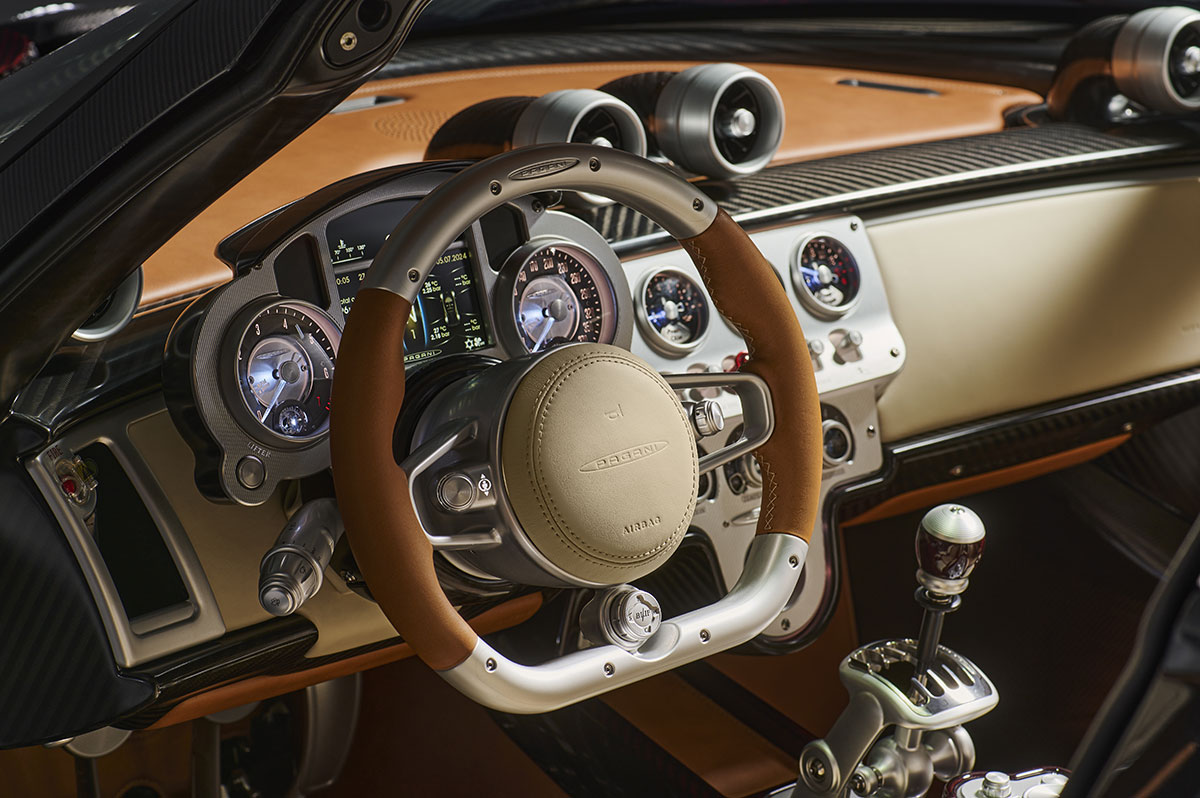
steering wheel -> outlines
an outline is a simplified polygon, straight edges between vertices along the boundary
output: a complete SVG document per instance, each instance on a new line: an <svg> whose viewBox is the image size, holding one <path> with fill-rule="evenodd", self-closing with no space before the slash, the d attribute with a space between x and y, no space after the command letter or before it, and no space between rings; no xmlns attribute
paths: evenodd
<svg viewBox="0 0 1200 798"><path fill-rule="evenodd" d="M695 187L657 164L620 151L586 145L550 144L507 152L464 169L428 194L401 221L374 260L344 330L335 377L331 418L331 455L337 497L353 552L373 595L393 626L419 657L467 696L494 709L517 713L546 712L746 642L766 628L794 596L816 520L822 466L819 400L805 336L775 271L740 227ZM533 193L566 190L603 195L643 213L677 239L696 265L718 309L744 337L750 357L741 374L660 376L650 365L617 346L574 343L502 363L443 391L422 416L424 440L401 465L394 460L393 433L405 393L403 336L413 302L438 258L475 220L502 204ZM601 587L628 583L654 570L669 558L691 523L699 475L753 449L761 467L764 494L757 529L740 581L718 602L667 620L638 645L598 645L531 667L507 659L478 636L448 601L434 572L433 549L450 549L495 576L530 585ZM699 384L732 385L743 401L747 433L733 446L699 459L691 423L674 391ZM426 509L435 464L449 458L464 473L487 476L487 498L474 513L436 515Z"/></svg>

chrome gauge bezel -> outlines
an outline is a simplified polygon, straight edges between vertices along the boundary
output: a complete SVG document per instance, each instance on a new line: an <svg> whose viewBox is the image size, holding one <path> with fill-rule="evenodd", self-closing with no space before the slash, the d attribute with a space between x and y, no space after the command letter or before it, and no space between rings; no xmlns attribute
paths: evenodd
<svg viewBox="0 0 1200 798"><path fill-rule="evenodd" d="M276 307L291 307L315 321L329 341L334 351L333 364L336 370L336 357L341 341L341 328L328 312L309 302L276 296L251 305L229 325L222 348L223 361L221 386L228 407L233 408L234 417L247 433L263 443L288 448L305 448L327 437L329 433L328 417L317 432L302 436L286 436L270 428L255 415L241 383L240 364L238 354L255 321Z"/></svg>
<svg viewBox="0 0 1200 798"><path fill-rule="evenodd" d="M789 272L793 290L804 308L817 318L829 321L840 319L856 308L862 296L862 269L852 249L841 238L823 231L817 231L802 238L794 247L789 258ZM820 301L812 294L799 271L801 254L811 242L821 238L826 238L838 243L854 261L854 266L859 273L860 287L854 298L844 305L832 306Z"/></svg>
<svg viewBox="0 0 1200 798"><path fill-rule="evenodd" d="M601 293L602 317L598 343L620 343L622 309L619 291L623 288L615 283L614 273L606 264L603 254L574 241L558 236L536 236L516 249L505 261L498 278L492 300L497 336L506 349L515 356L530 354L515 317L514 294L518 275L534 254L549 247L565 250L581 263Z"/></svg>
<svg viewBox="0 0 1200 798"><path fill-rule="evenodd" d="M681 269L670 267L665 267L648 272L639 282L639 286L635 297L636 321L648 345L666 357L683 357L699 348L708 338L714 314L719 316L701 281ZM666 340L649 320L649 309L646 303L646 293L650 281L662 274L671 274L686 280L699 290L704 299L708 317L699 336L685 345Z"/></svg>

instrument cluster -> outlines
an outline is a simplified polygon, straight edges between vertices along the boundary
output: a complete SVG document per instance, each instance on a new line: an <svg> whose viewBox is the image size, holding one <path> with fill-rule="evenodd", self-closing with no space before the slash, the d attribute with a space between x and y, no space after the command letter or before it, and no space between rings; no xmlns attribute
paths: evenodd
<svg viewBox="0 0 1200 798"><path fill-rule="evenodd" d="M341 332L372 262L394 228L430 188L449 175L446 166L417 168L369 191L355 191L303 218L303 209L286 208L229 237L217 251L235 270L235 279L192 303L173 328L167 349L163 389L174 422L196 453L196 483L210 500L262 504L282 480L304 477L327 467L331 396ZM411 377L426 365L456 354L504 360L574 342L613 343L627 348L632 344L633 298L617 256L599 232L573 216L527 198L504 206L471 225L439 258L413 304L405 328L405 363ZM269 239L271 227L289 232L263 253L252 250L253 241Z"/></svg>

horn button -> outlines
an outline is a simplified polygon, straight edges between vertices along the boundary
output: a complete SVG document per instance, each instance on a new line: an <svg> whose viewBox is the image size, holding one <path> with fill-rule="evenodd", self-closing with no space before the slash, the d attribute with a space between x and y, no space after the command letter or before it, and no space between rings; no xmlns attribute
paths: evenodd
<svg viewBox="0 0 1200 798"><path fill-rule="evenodd" d="M618 347L586 344L560 348L549 353L522 376L506 411L502 434L501 462L505 488L514 513L530 543L551 563L578 579L594 583L624 583L652 572L675 551L691 520L698 483L698 459L687 416L669 385L644 362Z"/></svg>

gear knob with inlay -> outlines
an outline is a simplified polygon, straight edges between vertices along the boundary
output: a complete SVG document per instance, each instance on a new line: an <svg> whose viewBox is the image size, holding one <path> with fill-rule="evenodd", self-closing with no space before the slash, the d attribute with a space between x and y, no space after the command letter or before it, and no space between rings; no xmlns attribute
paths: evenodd
<svg viewBox="0 0 1200 798"><path fill-rule="evenodd" d="M969 576L981 558L984 550L986 532L983 522L977 514L968 508L957 504L943 504L932 509L923 517L916 535L915 548L918 565L917 580L931 592L943 595L958 595L967 589Z"/></svg>

